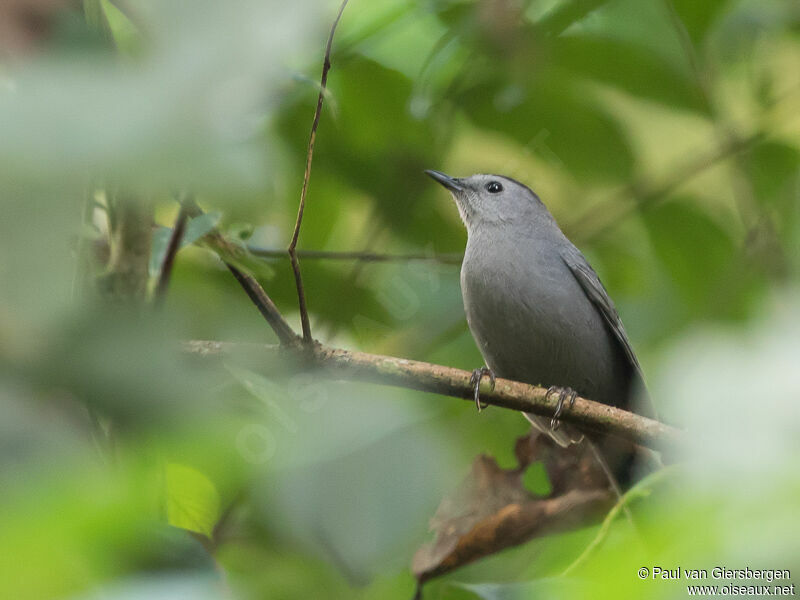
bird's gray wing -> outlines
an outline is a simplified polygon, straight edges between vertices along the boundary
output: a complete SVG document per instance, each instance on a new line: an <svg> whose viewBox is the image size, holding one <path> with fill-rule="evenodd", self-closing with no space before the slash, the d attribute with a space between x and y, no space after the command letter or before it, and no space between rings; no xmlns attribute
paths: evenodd
<svg viewBox="0 0 800 600"><path fill-rule="evenodd" d="M630 365L635 376L639 379L644 391L644 380L640 365L632 347L616 309L612 301L597 275L578 249L572 246L561 253L562 258L587 296L596 307L621 347Z"/></svg>

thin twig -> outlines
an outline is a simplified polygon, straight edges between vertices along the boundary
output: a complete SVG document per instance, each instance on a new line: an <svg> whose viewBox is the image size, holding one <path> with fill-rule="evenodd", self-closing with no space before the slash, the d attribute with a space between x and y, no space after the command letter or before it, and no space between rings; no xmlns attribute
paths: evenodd
<svg viewBox="0 0 800 600"><path fill-rule="evenodd" d="M207 341L190 341L183 344L187 352L206 357L222 357L232 354L252 355L261 364L272 364L284 373L293 369L307 370L313 368L319 376L341 381L361 381L434 393L473 401L474 386L470 383L472 372L425 362L339 349L317 344L301 348ZM671 449L679 445L683 435L681 431L669 425L608 405L578 397L561 420L601 433L608 433L657 450ZM480 386L481 401L486 404L551 417L556 410L558 399L544 388L499 378L492 388L487 377Z"/></svg>
<svg viewBox="0 0 800 600"><path fill-rule="evenodd" d="M341 4L337 15L332 25L328 38L325 52L319 93L308 145L307 156L299 206L296 221L288 251L294 274L297 290L304 342L308 343L312 342L311 331L305 296L296 248L299 236L305 206L307 190L311 171L316 133L318 127L325 94L327 87L327 77L331 66L330 57L334 34L348 0L344 0Z"/></svg>
<svg viewBox="0 0 800 600"><path fill-rule="evenodd" d="M440 254L418 253L396 254L381 253L362 251L335 251L313 250L297 250L297 257L304 260L324 260L370 262L429 262L453 265L460 265L463 259L463 253L448 253ZM279 249L273 249L256 246L248 245L248 251L255 256L267 259L287 259L287 250Z"/></svg>
<svg viewBox="0 0 800 600"><path fill-rule="evenodd" d="M154 304L157 308L162 305L166 296L176 255L180 247L184 234L188 220L188 213L184 202L181 200L179 212L172 231L170 237L161 266L158 280L154 294Z"/></svg>

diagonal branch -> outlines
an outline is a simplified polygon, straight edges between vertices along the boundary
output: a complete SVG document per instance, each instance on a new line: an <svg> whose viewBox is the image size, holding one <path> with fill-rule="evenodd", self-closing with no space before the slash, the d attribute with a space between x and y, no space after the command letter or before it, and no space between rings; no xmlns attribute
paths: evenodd
<svg viewBox="0 0 800 600"><path fill-rule="evenodd" d="M294 346L298 340L298 336L284 318L275 304L253 276L234 265L234 259L242 253L242 249L229 242L218 230L214 229L205 236L204 241L219 257L234 276L269 324L277 336L281 345ZM188 217L195 217L204 213L193 198L189 198L183 203Z"/></svg>
<svg viewBox="0 0 800 600"><path fill-rule="evenodd" d="M158 279L155 290L153 301L156 307L161 306L165 300L176 255L180 247L188 220L188 214L185 201L181 200L179 212L175 222L161 266Z"/></svg>
<svg viewBox="0 0 800 600"><path fill-rule="evenodd" d="M325 52L319 93L308 145L306 162L299 206L296 221L288 251L296 283L304 342L308 343L312 341L310 324L296 247L298 240L304 212L308 185L311 171L315 141L325 94L327 87L327 77L331 66L330 57L333 39L336 29L348 0L343 0L332 26L328 38Z"/></svg>
<svg viewBox="0 0 800 600"><path fill-rule="evenodd" d="M279 339L282 345L292 345L297 342L298 337L285 320L271 299L253 276L226 262L226 266L246 292L251 301L255 304L259 311L269 324Z"/></svg>
<svg viewBox="0 0 800 600"><path fill-rule="evenodd" d="M184 343L184 350L205 357L223 356L243 352L262 364L275 363L274 359L289 359L280 363L279 369L316 369L319 375L335 380L367 382L428 392L466 399L473 401L473 386L471 382L471 372L449 367L418 361L333 348L317 344L299 348L207 341L192 341ZM621 409L578 397L573 405L560 419L590 430L612 434L655 449L671 448L679 444L683 434L679 429ZM490 405L552 417L557 407L557 398L547 395L547 389L497 377L493 390L488 380L482 383L480 389L481 401Z"/></svg>

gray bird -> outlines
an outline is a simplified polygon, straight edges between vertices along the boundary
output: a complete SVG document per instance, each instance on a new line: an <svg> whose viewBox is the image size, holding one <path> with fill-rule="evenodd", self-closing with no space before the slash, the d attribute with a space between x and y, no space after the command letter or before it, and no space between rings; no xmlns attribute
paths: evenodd
<svg viewBox="0 0 800 600"><path fill-rule="evenodd" d="M573 401L576 393L585 398L630 410L632 396L637 389L644 389L641 369L614 305L598 277L580 251L566 238L545 206L532 190L515 180L504 176L479 174L464 178L455 178L431 169L427 174L451 192L469 234L461 272L461 288L468 325L489 370L476 370L476 402L479 379L485 374L548 387L559 396L558 416L566 403ZM582 434L571 426L558 427L558 421L526 413L533 426L551 436L561 447L580 441ZM618 464L611 469L622 472Z"/></svg>

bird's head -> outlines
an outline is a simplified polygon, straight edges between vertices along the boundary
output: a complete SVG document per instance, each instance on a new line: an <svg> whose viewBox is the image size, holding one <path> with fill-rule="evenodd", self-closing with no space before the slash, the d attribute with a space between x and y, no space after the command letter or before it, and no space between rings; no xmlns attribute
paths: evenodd
<svg viewBox="0 0 800 600"><path fill-rule="evenodd" d="M462 219L469 230L478 224L495 224L524 223L543 214L549 216L546 209L536 194L526 186L513 179L504 176L488 174L477 174L462 178L456 178L434 170L426 170L428 175L450 191L455 201Z"/></svg>

